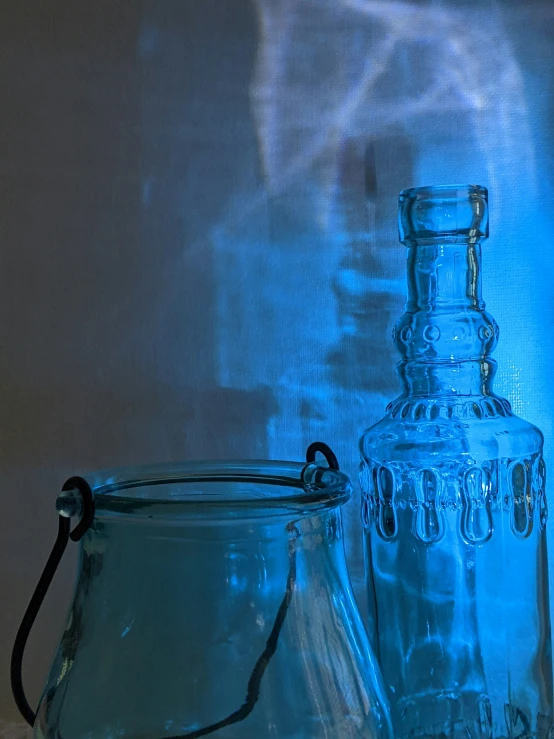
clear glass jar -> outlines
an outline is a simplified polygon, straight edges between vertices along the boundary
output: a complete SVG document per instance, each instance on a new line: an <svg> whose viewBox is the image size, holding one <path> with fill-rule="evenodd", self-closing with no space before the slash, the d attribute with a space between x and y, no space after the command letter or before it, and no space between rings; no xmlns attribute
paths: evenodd
<svg viewBox="0 0 554 739"><path fill-rule="evenodd" d="M411 189L400 194L400 238L407 247L408 302L393 337L402 357L397 369L402 385L401 395L388 406L386 416L363 434L361 475L368 583L374 592L380 660L391 701L396 737L449 737L479 739L503 737L548 737L552 729L552 672L545 526L547 517L542 433L536 428L513 414L509 402L495 394L491 386L497 364L489 357L498 340L498 326L486 310L481 295L481 240L488 236L487 190L477 185Z"/></svg>
<svg viewBox="0 0 554 739"><path fill-rule="evenodd" d="M353 599L345 564L340 507L350 496L350 482L342 472L313 464L266 462L227 463L201 463L121 470L87 478L95 496L94 520L81 541L80 571L68 622L41 700L34 726L35 736L47 739L200 737L212 734L222 739L259 739L263 737L393 739L382 681ZM74 514L76 501L66 492L59 501L59 510Z"/></svg>

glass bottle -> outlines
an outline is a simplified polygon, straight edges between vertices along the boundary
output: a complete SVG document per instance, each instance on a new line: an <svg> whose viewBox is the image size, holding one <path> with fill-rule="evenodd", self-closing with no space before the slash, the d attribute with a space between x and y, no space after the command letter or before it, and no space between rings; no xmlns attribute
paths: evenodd
<svg viewBox="0 0 554 739"><path fill-rule="evenodd" d="M375 599L380 661L391 702L396 737L452 737L468 739L547 737L552 730L552 672L545 527L547 518L542 433L513 414L508 401L496 395L491 387L497 364L489 357L498 340L498 328L481 298L481 241L488 236L488 190L478 186L414 188L401 193L399 203L400 240L407 246L408 302L393 334L401 357L398 369L402 394L387 407L386 416L364 433L360 441L367 580Z"/></svg>
<svg viewBox="0 0 554 739"><path fill-rule="evenodd" d="M317 465L273 462L222 462L121 470L87 477L95 499L94 519L81 541L80 571L69 618L34 721L34 736L43 739L72 739L126 737L149 739L213 736L219 739L260 739L266 737L293 739L393 739L382 679L355 605L345 565L340 507L350 496L350 482L342 472ZM57 508L68 515L76 508L71 492L62 494Z"/></svg>

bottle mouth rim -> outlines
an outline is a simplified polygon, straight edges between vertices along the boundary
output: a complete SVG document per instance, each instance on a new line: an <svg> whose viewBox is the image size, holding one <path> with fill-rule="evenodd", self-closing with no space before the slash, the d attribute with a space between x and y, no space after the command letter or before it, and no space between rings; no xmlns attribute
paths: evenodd
<svg viewBox="0 0 554 739"><path fill-rule="evenodd" d="M93 491L95 500L95 517L102 517L114 514L132 514L144 517L174 516L185 518L211 518L230 515L240 519L263 517L273 514L306 515L343 505L350 497L352 489L349 477L343 472L313 463L306 464L285 461L247 460L205 461L121 468L95 472L85 476Z"/></svg>
<svg viewBox="0 0 554 739"><path fill-rule="evenodd" d="M447 184L445 185L420 186L405 189L400 192L399 197L399 202L402 203L408 200L465 200L473 196L484 197L488 199L488 189L484 186L473 184Z"/></svg>
<svg viewBox="0 0 554 739"><path fill-rule="evenodd" d="M488 202L488 189L480 185L460 185L452 184L447 185L418 187L404 190L399 194L398 227L400 241L408 247L429 246L452 244L476 244L489 237Z"/></svg>

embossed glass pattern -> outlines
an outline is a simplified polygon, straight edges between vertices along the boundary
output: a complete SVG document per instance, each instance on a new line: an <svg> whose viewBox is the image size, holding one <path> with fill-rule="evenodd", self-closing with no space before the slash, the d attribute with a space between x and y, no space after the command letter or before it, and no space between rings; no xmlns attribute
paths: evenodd
<svg viewBox="0 0 554 739"><path fill-rule="evenodd" d="M542 432L513 414L508 401L496 395L491 386L497 365L490 355L498 340L498 327L481 298L481 240L488 236L487 190L481 186L410 189L400 194L399 227L401 240L407 247L408 302L393 334L401 359L397 369L402 385L401 395L388 406L385 417L363 434L361 441L361 475L368 583L374 596L379 655L391 699L396 737L450 737L470 739L550 737L552 730L552 673L545 531L547 512Z"/></svg>

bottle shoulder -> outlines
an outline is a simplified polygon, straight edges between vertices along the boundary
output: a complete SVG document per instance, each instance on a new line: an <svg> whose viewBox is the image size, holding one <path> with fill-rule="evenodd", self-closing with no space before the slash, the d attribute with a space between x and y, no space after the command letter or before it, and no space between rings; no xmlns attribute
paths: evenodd
<svg viewBox="0 0 554 739"><path fill-rule="evenodd" d="M482 460L531 455L542 451L543 435L537 427L514 414L507 400L495 396L401 397L390 403L383 418L365 431L360 440L360 451L364 459L411 461L421 458L444 456L452 458L462 455Z"/></svg>

